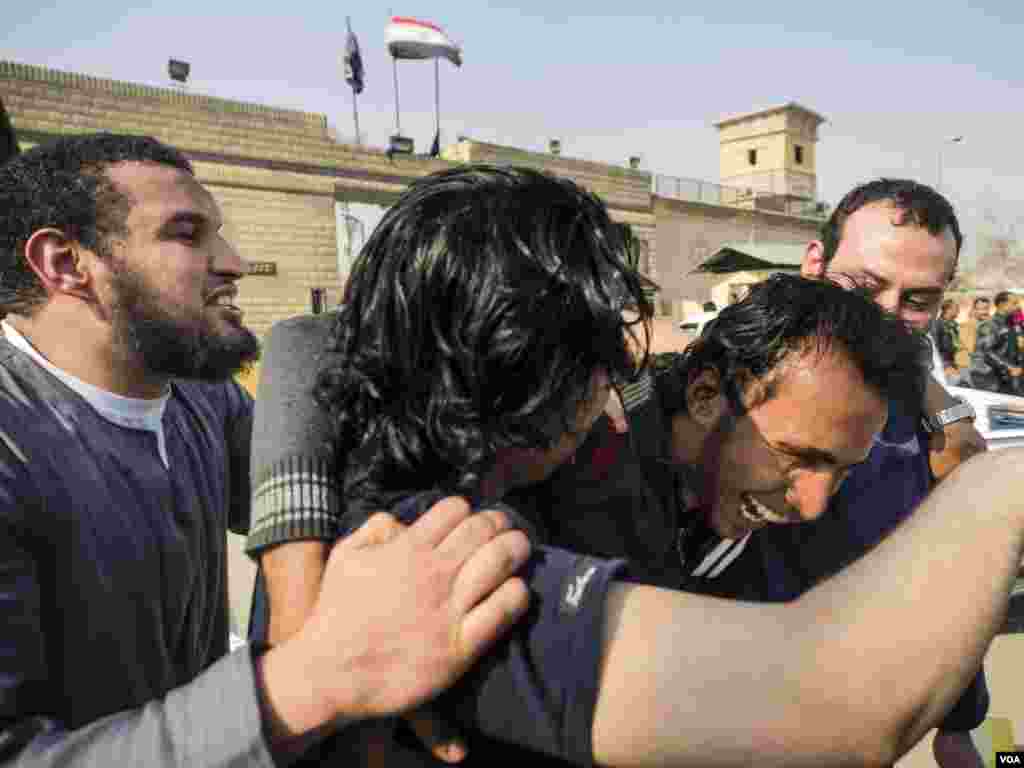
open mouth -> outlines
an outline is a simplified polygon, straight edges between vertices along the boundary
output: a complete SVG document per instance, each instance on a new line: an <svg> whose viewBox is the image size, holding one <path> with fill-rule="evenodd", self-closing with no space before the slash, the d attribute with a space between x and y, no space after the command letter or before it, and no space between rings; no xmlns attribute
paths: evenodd
<svg viewBox="0 0 1024 768"><path fill-rule="evenodd" d="M783 523L787 522L787 518L777 513L772 509L758 500L752 494L744 492L741 496L740 512L744 519L752 523L759 525L764 525L770 523Z"/></svg>

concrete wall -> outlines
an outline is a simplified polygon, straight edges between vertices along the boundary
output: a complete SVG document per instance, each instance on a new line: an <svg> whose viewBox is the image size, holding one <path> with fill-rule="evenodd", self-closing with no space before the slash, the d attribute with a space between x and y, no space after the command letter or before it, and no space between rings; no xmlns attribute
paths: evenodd
<svg viewBox="0 0 1024 768"><path fill-rule="evenodd" d="M711 299L711 288L724 280L720 275L692 274L692 270L726 243L745 242L752 238L759 243L774 243L805 244L817 235L818 221L760 212L738 210L734 208L658 198L655 202L656 238L658 245L658 282L662 289L661 300L671 305L687 300L702 302Z"/></svg>

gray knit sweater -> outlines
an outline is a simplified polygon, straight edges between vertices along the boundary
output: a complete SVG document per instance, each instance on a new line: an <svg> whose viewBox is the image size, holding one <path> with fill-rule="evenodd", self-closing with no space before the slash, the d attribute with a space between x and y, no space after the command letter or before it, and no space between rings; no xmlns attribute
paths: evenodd
<svg viewBox="0 0 1024 768"><path fill-rule="evenodd" d="M332 468L328 423L313 400L312 391L336 313L297 316L275 323L265 341L255 409L251 464L253 491L252 523L245 549L254 558L269 547L295 540L334 541L341 533L341 493Z"/></svg>

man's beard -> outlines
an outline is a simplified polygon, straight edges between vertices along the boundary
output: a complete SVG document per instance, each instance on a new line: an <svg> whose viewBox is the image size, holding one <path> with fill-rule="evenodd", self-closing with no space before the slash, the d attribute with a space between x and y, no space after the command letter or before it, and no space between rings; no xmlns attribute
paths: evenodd
<svg viewBox="0 0 1024 768"><path fill-rule="evenodd" d="M111 312L115 343L127 358L137 361L148 373L177 378L222 381L246 369L259 358L259 341L252 332L240 325L227 332L217 330L202 309L190 315L174 315L165 308L166 303L139 272L121 268L113 276L111 286L114 291L114 301Z"/></svg>

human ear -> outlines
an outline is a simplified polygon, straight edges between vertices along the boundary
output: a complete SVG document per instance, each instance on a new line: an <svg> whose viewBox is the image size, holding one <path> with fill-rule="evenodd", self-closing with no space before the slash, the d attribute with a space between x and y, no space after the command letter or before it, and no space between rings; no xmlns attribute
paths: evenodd
<svg viewBox="0 0 1024 768"><path fill-rule="evenodd" d="M801 275L806 278L817 279L824 277L826 270L825 250L824 245L820 240L814 240L807 244L801 266Z"/></svg>
<svg viewBox="0 0 1024 768"><path fill-rule="evenodd" d="M72 240L59 230L54 228L45 228L35 231L24 246L24 257L28 265L42 285L48 297L58 293L81 295L88 291L92 278L89 271L88 260L85 249L76 241Z"/></svg>
<svg viewBox="0 0 1024 768"><path fill-rule="evenodd" d="M692 420L706 430L712 429L719 421L724 413L725 405L725 399L719 374L712 367L702 371L687 384L686 393L687 412Z"/></svg>

